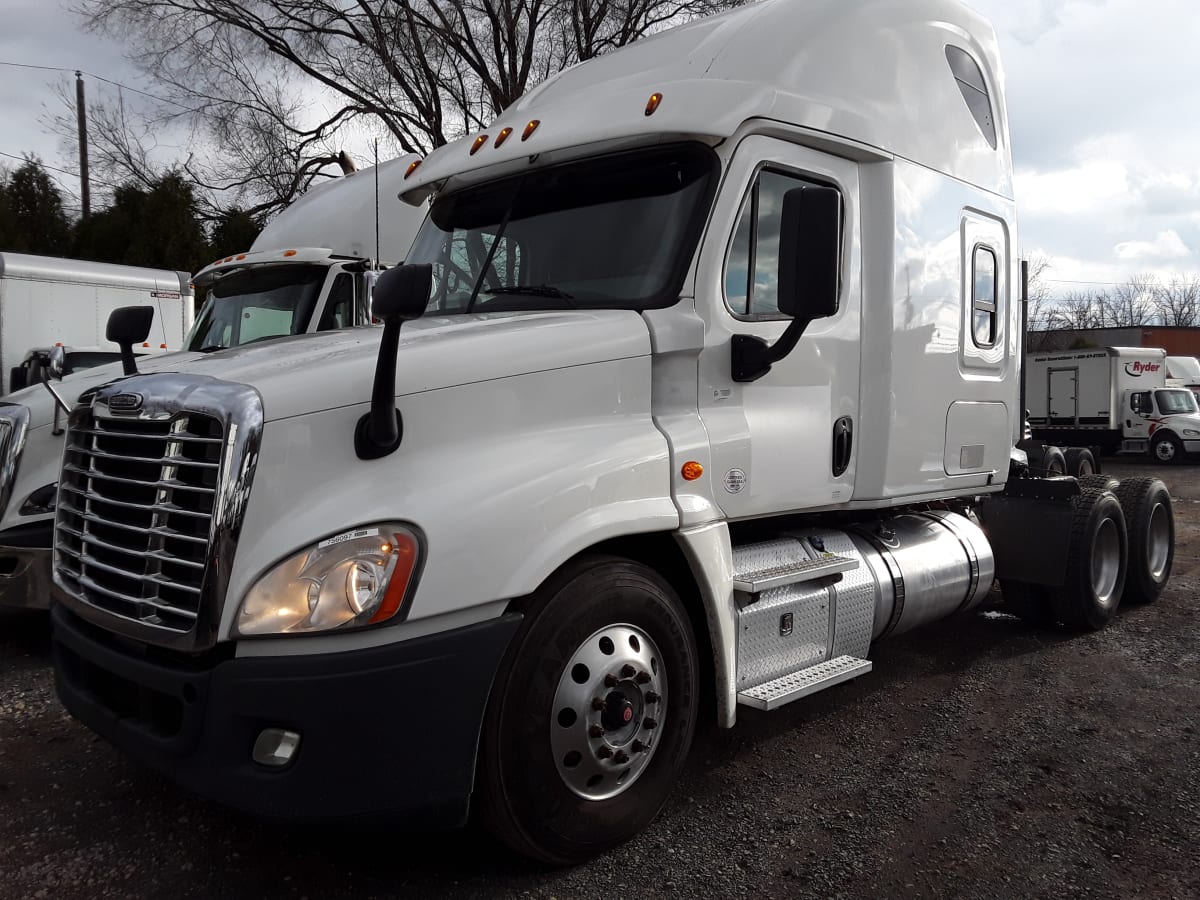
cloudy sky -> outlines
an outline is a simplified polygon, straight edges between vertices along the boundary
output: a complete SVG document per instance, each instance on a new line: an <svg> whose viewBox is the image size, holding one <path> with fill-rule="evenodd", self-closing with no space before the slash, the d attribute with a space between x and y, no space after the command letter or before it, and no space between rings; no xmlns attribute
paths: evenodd
<svg viewBox="0 0 1200 900"><path fill-rule="evenodd" d="M1134 273L1152 272L1168 279L1172 274L1200 273L1200 5L1193 0L972 0L996 24L1004 54L1023 253L1044 253L1052 259L1053 287L1060 292L1082 286L1074 282L1119 282ZM98 76L151 90L124 58L119 43L84 32L69 13L41 0L4 0L7 26L0 34L0 61L83 69ZM17 155L34 150L48 163L75 172L77 163L43 124L46 116L63 112L55 85L72 83L70 75L0 65L0 106L6 126L0 130L0 153ZM163 134L161 153L177 153L182 136ZM88 79L89 94L113 91L110 86ZM62 186L77 194L78 180L62 174Z"/></svg>

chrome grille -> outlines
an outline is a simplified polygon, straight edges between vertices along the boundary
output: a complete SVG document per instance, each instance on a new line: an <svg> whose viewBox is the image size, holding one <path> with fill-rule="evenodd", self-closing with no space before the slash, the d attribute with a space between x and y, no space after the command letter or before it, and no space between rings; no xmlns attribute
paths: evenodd
<svg viewBox="0 0 1200 900"><path fill-rule="evenodd" d="M61 586L73 597L97 609L142 624L181 633L193 631L199 619L221 481L221 464L225 438L223 422L214 416L184 411L153 419L101 414L107 407L95 403L72 414L63 460L56 520L56 567Z"/></svg>

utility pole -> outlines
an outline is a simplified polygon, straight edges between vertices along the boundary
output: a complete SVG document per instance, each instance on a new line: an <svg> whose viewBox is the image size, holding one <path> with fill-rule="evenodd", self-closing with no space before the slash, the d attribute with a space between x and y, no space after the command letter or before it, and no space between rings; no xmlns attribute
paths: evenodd
<svg viewBox="0 0 1200 900"><path fill-rule="evenodd" d="M81 191L82 218L86 219L90 213L90 192L88 162L87 126L86 119L85 90L81 71L76 70L76 92Z"/></svg>

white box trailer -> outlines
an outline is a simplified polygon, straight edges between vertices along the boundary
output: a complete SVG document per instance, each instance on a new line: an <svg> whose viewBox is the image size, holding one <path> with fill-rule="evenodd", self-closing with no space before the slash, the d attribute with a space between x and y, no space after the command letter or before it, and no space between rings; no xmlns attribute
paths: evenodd
<svg viewBox="0 0 1200 900"><path fill-rule="evenodd" d="M194 359L87 391L70 415L55 523L55 687L67 710L119 748L196 792L274 819L391 818L406 824L460 825L477 802L490 829L522 853L563 865L608 850L655 820L684 764L702 709L733 728L740 708L770 710L871 671L873 643L982 604L996 578L1024 617L1102 629L1122 601L1153 601L1170 576L1171 500L1157 479L1083 487L1074 479L1030 479L1013 443L1020 433L1020 266L1003 82L994 31L976 12L949 0L872 4L827 0L764 0L638 42L555 75L504 111L492 125L436 150L401 176L403 201L432 204L404 264L380 275L373 298L383 329L342 330Z"/></svg>
<svg viewBox="0 0 1200 900"><path fill-rule="evenodd" d="M118 347L105 339L105 326L111 311L122 306L147 305L155 308L155 322L146 351L180 350L193 320L193 293L189 273L13 253L0 254L0 395L25 386L23 382L13 385L13 377L28 379L37 362L30 354L61 344L82 363L95 364L118 358Z"/></svg>
<svg viewBox="0 0 1200 900"><path fill-rule="evenodd" d="M1168 385L1167 351L1157 348L1105 347L1027 355L1025 371L1026 399L1033 438L1053 444L1095 446L1108 453L1152 453L1160 462L1179 462L1189 454L1200 453L1200 411L1192 391Z"/></svg>

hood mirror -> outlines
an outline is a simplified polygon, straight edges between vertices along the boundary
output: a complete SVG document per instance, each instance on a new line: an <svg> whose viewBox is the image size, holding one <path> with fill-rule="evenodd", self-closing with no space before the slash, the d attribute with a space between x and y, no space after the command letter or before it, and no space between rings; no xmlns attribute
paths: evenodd
<svg viewBox="0 0 1200 900"><path fill-rule="evenodd" d="M110 313L106 328L106 339L117 344L120 348L123 371L126 376L137 374L137 367L132 349L134 345L145 342L149 335L153 319L154 309L149 306L130 306L116 309Z"/></svg>
<svg viewBox="0 0 1200 900"><path fill-rule="evenodd" d="M372 315L384 323L375 373L370 410L358 423L355 433L355 450L360 459L376 459L392 453L400 444L403 432L402 418L395 406L396 370L399 334L403 322L418 318L426 311L432 287L432 266L428 264L397 266L381 274L375 283L372 300Z"/></svg>

